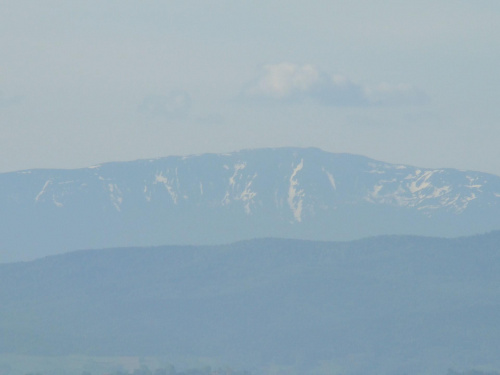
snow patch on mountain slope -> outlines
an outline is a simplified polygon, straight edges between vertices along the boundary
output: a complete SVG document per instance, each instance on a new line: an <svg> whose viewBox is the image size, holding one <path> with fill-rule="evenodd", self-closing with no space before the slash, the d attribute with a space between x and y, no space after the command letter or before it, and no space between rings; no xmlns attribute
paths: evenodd
<svg viewBox="0 0 500 375"><path fill-rule="evenodd" d="M239 171L243 170L246 166L246 163L236 163L234 167L234 171L233 175L229 178L229 185L232 187L234 187L236 182L236 179L239 173ZM241 178L241 174L239 177Z"/></svg>
<svg viewBox="0 0 500 375"><path fill-rule="evenodd" d="M382 184L377 184L379 185L375 185L372 192L370 194L371 196L376 198L377 197L378 197L379 192L382 190L383 186Z"/></svg>
<svg viewBox="0 0 500 375"><path fill-rule="evenodd" d="M454 191L453 187L442 180L445 171L441 170L429 170L423 171L418 169L401 179L397 178L389 180L380 180L374 184L372 188L365 197L365 200L374 203L380 203L413 208L429 213L433 210L445 208L451 210L457 214L461 213L466 209L470 202L477 198L476 192L465 192ZM476 182L477 179L467 176L468 182L461 186L481 192L481 185Z"/></svg>
<svg viewBox="0 0 500 375"><path fill-rule="evenodd" d="M163 172L159 171L161 172L155 174L154 184L163 184L163 185L169 194L174 204L178 204L178 195L176 191L174 189L174 184L175 180L179 181L177 180L179 179L169 179L168 177L163 175Z"/></svg>
<svg viewBox="0 0 500 375"><path fill-rule="evenodd" d="M384 194L381 194L384 189L387 190L387 185L395 182L395 178L390 180L379 180L368 193L364 198L371 203L381 203L390 204L396 201L398 205L402 205L400 194L402 193L402 188L398 187L395 192L388 193Z"/></svg>
<svg viewBox="0 0 500 375"><path fill-rule="evenodd" d="M467 179L469 183L469 184L465 186L468 188L474 188L479 189L483 186L481 184L477 184L476 181L478 180L477 176L476 178L468 176L466 176Z"/></svg>
<svg viewBox="0 0 500 375"><path fill-rule="evenodd" d="M251 214L251 207L258 192L252 191L252 184L258 173L254 173L251 177L247 176L245 182L241 183L245 178L242 172L246 167L246 163L239 162L234 165L234 172L229 178L229 186L225 193L221 203L223 205L227 205L231 203L231 201L239 201L243 202L243 207L246 214Z"/></svg>
<svg viewBox="0 0 500 375"><path fill-rule="evenodd" d="M123 202L123 198L121 190L120 190L116 184L110 184L112 183L108 184L108 189L110 194L111 201L117 211L121 211L121 206Z"/></svg>
<svg viewBox="0 0 500 375"><path fill-rule="evenodd" d="M222 202L222 205L226 205L231 203L231 201L239 201L243 202L243 207L246 214L251 214L251 206L254 202L254 198L257 196L257 192L252 190L252 184L257 174L255 174L243 185L243 189L241 189L239 183L230 190L232 191L226 191L225 195Z"/></svg>
<svg viewBox="0 0 500 375"><path fill-rule="evenodd" d="M62 203L57 200L55 195L53 195L53 199L52 199L55 206L60 208L64 206L63 203Z"/></svg>
<svg viewBox="0 0 500 375"><path fill-rule="evenodd" d="M299 184L298 180L296 178L297 173L302 170L303 166L303 158L301 161L293 170L289 180L288 199L287 199L289 206L293 213L294 217L297 222L301 222L302 218L303 198L305 194L303 189L296 189Z"/></svg>
<svg viewBox="0 0 500 375"><path fill-rule="evenodd" d="M143 191L146 201L149 202L151 201L151 192L149 190L147 185L144 185Z"/></svg>
<svg viewBox="0 0 500 375"><path fill-rule="evenodd" d="M52 184L52 180L47 180L44 185L42 189L37 195L35 198L35 201L38 202L42 196L46 193L48 187Z"/></svg>
<svg viewBox="0 0 500 375"><path fill-rule="evenodd" d="M246 214L250 214L251 210L250 206L253 202L255 197L257 194L256 192L251 190L251 186L253 182L253 180L257 177L257 173L255 173L250 181L247 182L244 189L239 198L241 200L244 202L244 207Z"/></svg>
<svg viewBox="0 0 500 375"><path fill-rule="evenodd" d="M322 169L326 174L330 183L334 190L336 190L336 184L335 180L333 176L330 172L326 171L324 167Z"/></svg>
<svg viewBox="0 0 500 375"><path fill-rule="evenodd" d="M231 199L235 199L235 195L234 193L237 188L237 185L236 180L240 181L242 177L243 176L239 175L239 171L244 169L246 165L245 163L236 163L233 168L233 174L229 177L228 182L229 186L225 193L225 194L221 202L222 205L226 205L230 204L231 200ZM231 169L226 165L223 166L227 170Z"/></svg>
<svg viewBox="0 0 500 375"><path fill-rule="evenodd" d="M46 201L45 196L49 194L49 190L52 191L52 198L51 200L53 204L57 207L63 207L63 203L58 200L57 195L63 195L65 191L61 191L53 188L54 184L54 183L52 179L50 179L45 182L43 187L41 191L37 194L35 198L35 202L39 202ZM73 183L73 181L63 181L65 182L60 182L55 185L67 185Z"/></svg>
<svg viewBox="0 0 500 375"><path fill-rule="evenodd" d="M410 175L407 179L411 179L414 178L414 180L410 183L409 188L410 192L413 194L427 188L431 186L430 182L428 181L436 171L427 171L423 173L422 174L420 170L417 170L415 176Z"/></svg>

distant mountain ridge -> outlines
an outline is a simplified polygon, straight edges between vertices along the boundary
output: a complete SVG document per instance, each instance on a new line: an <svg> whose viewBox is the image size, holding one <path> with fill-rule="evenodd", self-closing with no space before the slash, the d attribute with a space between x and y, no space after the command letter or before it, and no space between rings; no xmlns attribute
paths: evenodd
<svg viewBox="0 0 500 375"><path fill-rule="evenodd" d="M226 154L208 154L192 156L174 156L157 159L110 163L74 170L31 170L0 174L0 216L5 224L0 230L0 261L27 259L51 253L84 248L172 244L213 244L260 237L302 238L316 240L345 240L384 234L403 234L453 236L480 233L500 228L500 177L484 173L451 169L431 169L386 163L355 155L327 153L318 149L282 148L249 150Z"/></svg>

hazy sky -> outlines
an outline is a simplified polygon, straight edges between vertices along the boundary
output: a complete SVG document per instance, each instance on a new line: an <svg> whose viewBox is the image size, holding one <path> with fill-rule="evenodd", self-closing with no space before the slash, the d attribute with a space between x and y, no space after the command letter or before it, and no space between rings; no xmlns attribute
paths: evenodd
<svg viewBox="0 0 500 375"><path fill-rule="evenodd" d="M347 0L183 1L75 0L52 1L0 0L0 172L31 168L74 168L102 162L184 154L232 151L245 148L289 146L314 146L329 151L361 154L381 160L430 167L452 167L500 173L500 0Z"/></svg>

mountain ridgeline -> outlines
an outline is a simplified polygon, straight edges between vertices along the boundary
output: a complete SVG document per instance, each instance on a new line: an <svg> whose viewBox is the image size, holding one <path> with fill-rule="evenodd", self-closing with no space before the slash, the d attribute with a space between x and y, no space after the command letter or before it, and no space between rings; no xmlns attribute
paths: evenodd
<svg viewBox="0 0 500 375"><path fill-rule="evenodd" d="M17 353L34 356L88 355L93 356L159 356L175 363L187 357L249 370L254 374L445 374L448 369L500 369L500 323L500 231L484 235L452 239L399 236L386 236L349 242L319 242L296 240L263 239L216 246L169 246L146 248L126 248L79 251L32 261L0 265L0 354Z"/></svg>
<svg viewBox="0 0 500 375"><path fill-rule="evenodd" d="M328 153L317 149L282 148L250 150L226 154L216 154L109 163L76 170L30 170L0 174L0 215L3 224L0 228L0 262L35 258L44 255L85 248L174 244L214 244L254 238L276 237L318 240L347 240L383 234L402 234L452 236L482 233L500 228L500 177L483 173L445 169L431 169L385 163L360 156Z"/></svg>

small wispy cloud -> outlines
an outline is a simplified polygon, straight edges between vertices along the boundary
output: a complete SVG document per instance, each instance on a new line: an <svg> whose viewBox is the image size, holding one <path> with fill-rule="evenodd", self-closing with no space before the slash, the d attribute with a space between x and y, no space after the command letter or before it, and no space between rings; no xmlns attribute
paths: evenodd
<svg viewBox="0 0 500 375"><path fill-rule="evenodd" d="M169 119L179 119L186 118L190 111L192 103L190 95L184 91L171 91L170 93L163 95L149 95L145 97L138 107L139 112L152 117L161 117Z"/></svg>
<svg viewBox="0 0 500 375"><path fill-rule="evenodd" d="M382 83L372 87L369 86L364 88L365 95L370 103L374 105L392 105L396 106L401 105L422 105L428 103L430 100L428 96L421 90L413 86L404 84L393 85L386 83Z"/></svg>
<svg viewBox="0 0 500 375"><path fill-rule="evenodd" d="M311 65L305 65L301 67L288 63L282 63L280 64L264 66L262 74L252 86L246 91L250 95L259 95L271 97L277 99L282 99L300 95L313 89L320 81L319 72Z"/></svg>
<svg viewBox="0 0 500 375"><path fill-rule="evenodd" d="M378 106L407 105L418 105L426 103L428 99L427 95L413 86L400 84L394 85L383 83L373 86L363 85L355 82L342 75L330 75L309 64L301 66L290 63L269 64L263 67L260 74L243 92L244 96L251 99L272 102L299 102L308 100L329 106Z"/></svg>

